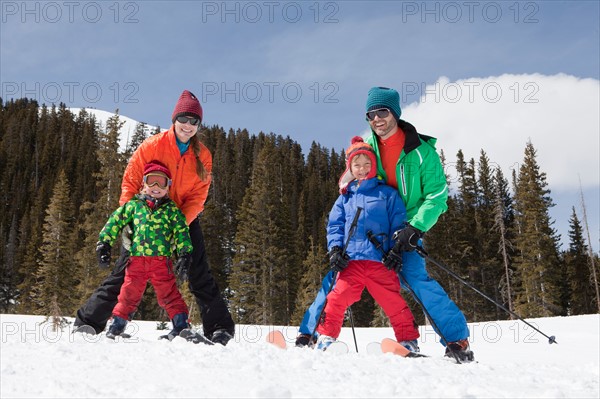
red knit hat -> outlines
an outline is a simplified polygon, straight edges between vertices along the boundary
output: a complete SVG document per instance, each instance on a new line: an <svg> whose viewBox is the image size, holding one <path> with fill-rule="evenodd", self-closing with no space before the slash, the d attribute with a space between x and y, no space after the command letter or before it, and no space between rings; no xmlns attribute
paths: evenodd
<svg viewBox="0 0 600 399"><path fill-rule="evenodd" d="M199 101L195 95L188 90L184 90L180 96L172 115L172 123L174 123L177 117L182 116L197 117L202 121L203 112Z"/></svg>
<svg viewBox="0 0 600 399"><path fill-rule="evenodd" d="M165 165L158 161L154 160L155 161L149 161L151 162L145 164L144 169L143 175L145 176L151 173L158 173L163 174L169 179L171 179L171 174L169 170Z"/></svg>
<svg viewBox="0 0 600 399"><path fill-rule="evenodd" d="M353 158L359 154L363 154L368 156L371 162L371 168L365 179L369 179L375 177L377 172L377 159L374 150L369 144L364 142L363 138L359 136L356 136L352 138L350 147L346 151L346 169L339 180L338 184L341 194L346 193L348 184L355 179L351 172L351 163Z"/></svg>

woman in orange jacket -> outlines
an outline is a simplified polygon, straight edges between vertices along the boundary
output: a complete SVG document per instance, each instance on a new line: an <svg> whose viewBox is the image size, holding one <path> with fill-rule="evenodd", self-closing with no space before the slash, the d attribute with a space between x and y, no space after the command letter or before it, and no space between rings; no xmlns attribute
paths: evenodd
<svg viewBox="0 0 600 399"><path fill-rule="evenodd" d="M234 336L234 323L215 281L210 272L206 256L204 239L198 218L204 207L211 181L212 159L211 153L199 140L198 133L203 114L199 100L190 92L186 90L181 95L172 114L173 124L169 130L150 137L143 142L134 153L129 161L123 177L120 205L124 204L140 191L144 165L151 161L156 160L166 165L173 175L169 195L186 217L193 246L192 263L188 270L177 270L177 275L187 275L190 289L195 297L200 309L205 336L215 342L225 345ZM114 307L125 275L124 271L130 254L127 250L122 250L121 256L117 262L114 270L77 313L75 326L89 325L98 333L103 331Z"/></svg>

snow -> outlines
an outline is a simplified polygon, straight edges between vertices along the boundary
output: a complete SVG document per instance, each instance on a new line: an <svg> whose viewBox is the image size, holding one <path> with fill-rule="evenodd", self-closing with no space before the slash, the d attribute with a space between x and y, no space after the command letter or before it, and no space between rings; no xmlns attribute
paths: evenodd
<svg viewBox="0 0 600 399"><path fill-rule="evenodd" d="M531 319L527 320L547 335L555 335L558 345L549 345L547 339L520 321L470 323L471 341L477 363L458 365L442 356L443 350L430 326L421 326L420 350L432 357L425 359L407 359L388 354L367 354L364 349L368 343L393 336L391 328L358 328L356 332L359 352L355 352L351 329L344 328L340 337L350 348L350 354L338 354L295 348L282 350L266 343L265 338L269 330L281 329L291 344L297 333L297 327L237 325L235 338L226 346L195 345L178 338L171 342L156 339L163 331L156 330L157 322L134 321L127 327L132 339L111 341L104 336L73 335L71 325L55 333L42 316L0 315L1 334L0 373L0 398L119 397L141 398L240 397L270 398L319 397L398 397L589 398L600 398L599 341L600 315Z"/></svg>
<svg viewBox="0 0 600 399"><path fill-rule="evenodd" d="M124 123L119 132L120 133L119 140L119 146L121 151L125 151L129 142L134 134L136 127L140 122L126 116L119 114L119 120ZM116 112L110 112L98 109L90 108L85 108L86 112L89 114L94 115L103 132L105 130L108 119L114 116ZM82 108L73 108L68 108L74 115L78 115ZM148 134L156 129L156 126L146 125L147 127Z"/></svg>

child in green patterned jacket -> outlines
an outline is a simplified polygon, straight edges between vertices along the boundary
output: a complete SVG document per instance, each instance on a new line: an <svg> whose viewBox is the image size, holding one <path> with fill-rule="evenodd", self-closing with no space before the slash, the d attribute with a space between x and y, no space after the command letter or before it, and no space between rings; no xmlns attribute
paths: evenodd
<svg viewBox="0 0 600 399"><path fill-rule="evenodd" d="M127 225L133 226L131 254L126 270L125 280L118 297L118 302L113 311L113 321L106 336L113 339L124 332L127 322L138 307L149 279L155 290L159 305L165 309L173 323L173 330L164 337L171 340L188 326L188 309L178 289L171 259L173 242L179 256L175 270L187 270L185 263L191 263L192 246L185 217L168 195L169 187L171 183L171 174L167 167L157 161L151 161L144 166L143 187L140 193L113 213L100 233L96 250L100 267L109 267L111 248L120 232Z"/></svg>

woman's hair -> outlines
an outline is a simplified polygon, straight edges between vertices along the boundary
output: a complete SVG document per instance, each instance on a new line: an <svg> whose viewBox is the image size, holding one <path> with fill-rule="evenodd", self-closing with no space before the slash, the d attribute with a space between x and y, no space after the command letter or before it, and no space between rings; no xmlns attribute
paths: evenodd
<svg viewBox="0 0 600 399"><path fill-rule="evenodd" d="M190 146L192 147L196 160L196 172L199 177L203 182L207 177L207 173L203 163L202 162L200 157L201 147L200 141L199 139L200 131L198 128L198 132L195 135L191 137L190 142Z"/></svg>

